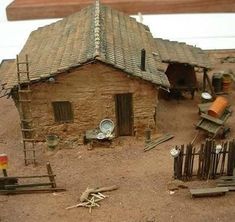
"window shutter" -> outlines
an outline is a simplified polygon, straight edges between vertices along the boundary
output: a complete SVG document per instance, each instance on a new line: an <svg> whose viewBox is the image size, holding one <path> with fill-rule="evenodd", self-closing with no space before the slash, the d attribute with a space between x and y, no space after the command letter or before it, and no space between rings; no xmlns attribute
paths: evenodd
<svg viewBox="0 0 235 222"><path fill-rule="evenodd" d="M70 102L68 101L55 101L57 102L52 102L52 106L53 106L55 122L72 122L73 120L73 115L72 106Z"/></svg>

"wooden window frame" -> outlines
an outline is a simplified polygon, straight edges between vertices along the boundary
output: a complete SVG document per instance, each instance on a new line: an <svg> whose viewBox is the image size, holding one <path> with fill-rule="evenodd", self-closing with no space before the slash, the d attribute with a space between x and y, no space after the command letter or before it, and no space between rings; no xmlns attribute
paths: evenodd
<svg viewBox="0 0 235 222"><path fill-rule="evenodd" d="M60 123L69 123L74 121L73 109L72 108L72 103L68 101L53 101L52 104L53 109L54 117L55 122Z"/></svg>

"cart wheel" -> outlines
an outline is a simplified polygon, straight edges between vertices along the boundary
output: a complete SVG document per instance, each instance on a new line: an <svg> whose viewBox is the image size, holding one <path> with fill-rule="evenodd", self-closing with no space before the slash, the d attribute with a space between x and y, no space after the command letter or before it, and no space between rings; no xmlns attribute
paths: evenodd
<svg viewBox="0 0 235 222"><path fill-rule="evenodd" d="M231 131L230 128L226 127L223 129L222 136L223 139L229 138L228 137Z"/></svg>

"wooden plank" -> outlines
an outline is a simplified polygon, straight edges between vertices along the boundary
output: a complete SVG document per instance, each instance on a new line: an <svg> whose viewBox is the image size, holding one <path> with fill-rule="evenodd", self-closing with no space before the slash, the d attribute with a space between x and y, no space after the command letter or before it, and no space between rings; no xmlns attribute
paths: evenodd
<svg viewBox="0 0 235 222"><path fill-rule="evenodd" d="M233 176L234 165L235 157L234 158L235 154L235 148L233 142L229 142L228 154L227 159L227 176Z"/></svg>
<svg viewBox="0 0 235 222"><path fill-rule="evenodd" d="M63 188L44 188L42 189L28 189L22 190L24 189L20 190L0 190L0 194L6 194L4 195L15 194L25 194L40 193L55 192L62 192L67 190Z"/></svg>
<svg viewBox="0 0 235 222"><path fill-rule="evenodd" d="M19 185L21 184L9 185L5 185L5 188L8 189L24 188L30 187L45 186L52 186L52 183L34 183L32 184L23 184Z"/></svg>
<svg viewBox="0 0 235 222"><path fill-rule="evenodd" d="M222 180L220 181L224 180L222 181L226 181L229 180L227 181L231 180L235 180L235 176L221 176L223 177L219 177L216 181Z"/></svg>
<svg viewBox="0 0 235 222"><path fill-rule="evenodd" d="M222 154L222 159L221 164L220 175L223 175L224 173L224 168L226 156L227 150L228 142L226 142L223 147Z"/></svg>
<svg viewBox="0 0 235 222"><path fill-rule="evenodd" d="M158 145L169 140L173 138L174 136L170 134L165 134L167 135L164 135L160 137L156 140L151 143L152 144L147 144L144 149L144 152L148 151L154 148Z"/></svg>
<svg viewBox="0 0 235 222"><path fill-rule="evenodd" d="M34 178L38 178L49 177L52 175L48 176L50 175L36 175L34 176L18 176L10 177L8 176L7 178L10 179L19 179ZM6 177L0 177L0 182L1 180L2 179L6 178ZM57 175L53 174L54 177L57 177L55 176Z"/></svg>
<svg viewBox="0 0 235 222"><path fill-rule="evenodd" d="M235 186L229 186L231 187L227 187L229 191L235 191Z"/></svg>
<svg viewBox="0 0 235 222"><path fill-rule="evenodd" d="M214 188L204 188L190 189L190 194L191 192L192 197L196 197L211 196L220 195L224 194L230 190L226 187L216 187Z"/></svg>
<svg viewBox="0 0 235 222"><path fill-rule="evenodd" d="M215 123L219 125L223 125L224 123L225 122L217 118L211 116L204 113L203 113L199 116L201 116L201 118L208 120Z"/></svg>
<svg viewBox="0 0 235 222"><path fill-rule="evenodd" d="M233 182L229 182L217 183L217 187L222 187L235 186L235 181Z"/></svg>
<svg viewBox="0 0 235 222"><path fill-rule="evenodd" d="M122 11L128 14L136 14L140 12L144 14L173 13L197 13L220 12L235 12L235 4L234 0L173 0L169 1L161 0L102 0L101 2L114 8L115 9ZM78 11L87 6L94 3L94 0L14 0L6 9L7 16L8 20L40 19L45 18L59 18L64 17Z"/></svg>

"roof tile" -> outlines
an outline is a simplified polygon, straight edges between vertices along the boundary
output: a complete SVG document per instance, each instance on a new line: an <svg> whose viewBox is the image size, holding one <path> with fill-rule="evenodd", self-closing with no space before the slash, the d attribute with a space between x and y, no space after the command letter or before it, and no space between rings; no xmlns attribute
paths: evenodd
<svg viewBox="0 0 235 222"><path fill-rule="evenodd" d="M209 57L206 52L199 48L188 45L187 44L175 41L171 41L159 38L155 38L156 49L159 53L162 61L168 63L172 63L176 62L177 63L183 63L188 64L199 67L210 69L211 67Z"/></svg>
<svg viewBox="0 0 235 222"><path fill-rule="evenodd" d="M98 2L74 14L47 26L39 28L31 33L25 45L19 55L20 60L24 60L24 56L27 54L29 58L29 63L30 79L36 79L40 80L40 76L47 76L54 75L63 71L83 64L91 60L98 59L126 72L131 75L149 81L154 84L161 85L169 88L169 82L166 76L161 69L161 62L158 55L153 55L152 52L155 47L155 41L152 36L147 27L121 12L112 9L104 5L100 5ZM16 65L14 62L8 70L0 70L0 79L10 87L12 87L17 84ZM140 71L140 54L143 47L146 51L146 72Z"/></svg>

